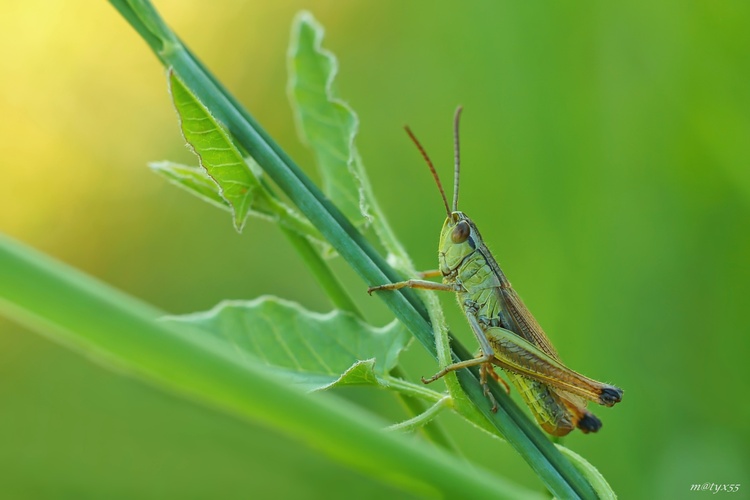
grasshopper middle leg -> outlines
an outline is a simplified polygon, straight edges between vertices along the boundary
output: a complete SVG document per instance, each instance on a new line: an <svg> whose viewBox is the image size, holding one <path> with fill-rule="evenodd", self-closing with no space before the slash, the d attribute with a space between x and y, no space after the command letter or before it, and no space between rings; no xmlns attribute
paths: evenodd
<svg viewBox="0 0 750 500"><path fill-rule="evenodd" d="M497 402L490 390L487 381L487 374L491 373L493 378L498 379L493 367L494 351L477 320L476 315L467 311L467 316L472 330L480 344L481 355L474 359L462 361L448 365L431 377L426 379L422 376L422 382L428 384L453 371L480 365L480 382L485 396L491 401L493 413L497 411ZM410 280L376 286L368 288L368 294L378 291L397 290L405 287L440 291L459 292L463 289L459 285L432 282L420 279L410 279ZM427 271L419 275L423 277L439 276L440 271ZM503 382L507 392L509 387Z"/></svg>

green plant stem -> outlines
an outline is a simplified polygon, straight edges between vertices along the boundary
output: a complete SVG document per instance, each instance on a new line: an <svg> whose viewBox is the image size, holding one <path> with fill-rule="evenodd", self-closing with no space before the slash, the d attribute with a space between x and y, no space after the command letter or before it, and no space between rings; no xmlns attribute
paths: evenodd
<svg viewBox="0 0 750 500"><path fill-rule="evenodd" d="M435 444L453 453L457 456L461 456L462 454L454 442L446 432L444 428L435 421L432 421L427 423L419 429L424 436ZM429 411L431 407L427 407L419 400L398 392L396 394L399 401L404 407L407 414L412 415L414 419Z"/></svg>
<svg viewBox="0 0 750 500"><path fill-rule="evenodd" d="M227 126L234 137L252 156L280 188L362 278L367 284L379 284L399 280L398 275L378 254L366 240L258 124L253 118L210 73L165 25L152 6L145 0L109 0L141 35L165 66L172 66L191 91ZM593 488L578 470L560 453L527 416L496 384L489 384L499 406L498 412L493 414L479 384L477 371L462 370L456 375L466 394L488 420L532 467L551 492L561 498L597 498ZM432 355L436 355L433 334L425 307L411 290L404 289L398 293L381 294L380 297ZM453 341L454 360L471 359L471 353L458 342Z"/></svg>
<svg viewBox="0 0 750 500"><path fill-rule="evenodd" d="M444 409L449 405L451 397L449 396L444 396L425 411L413 418L387 427L386 430L391 431L401 431L410 432L422 428L430 422Z"/></svg>
<svg viewBox="0 0 750 500"><path fill-rule="evenodd" d="M335 308L351 313L361 319L363 316L319 253L313 246L308 239L298 233L283 226L280 226L281 230L291 244L297 251L318 282L321 286Z"/></svg>
<svg viewBox="0 0 750 500"><path fill-rule="evenodd" d="M320 241L324 241L318 230L296 212L282 202L271 192L267 186L263 185L264 193L258 197L259 208L261 212L265 212L270 217L276 219L281 227L293 231L302 236L307 236Z"/></svg>
<svg viewBox="0 0 750 500"><path fill-rule="evenodd" d="M444 397L444 394L432 390L420 384L415 384L403 378L403 374L397 370L393 370L393 375L399 374L396 376L388 376L384 379L388 386L402 393L407 395L411 398L433 404Z"/></svg>

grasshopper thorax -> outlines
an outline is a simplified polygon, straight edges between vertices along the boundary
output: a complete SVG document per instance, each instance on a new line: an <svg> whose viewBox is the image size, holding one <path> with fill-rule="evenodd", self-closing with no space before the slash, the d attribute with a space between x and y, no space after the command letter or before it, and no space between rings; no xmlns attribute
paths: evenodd
<svg viewBox="0 0 750 500"><path fill-rule="evenodd" d="M447 276L454 273L460 266L465 259L475 251L482 244L480 235L474 223L462 212L458 211L454 211L446 218L441 232L439 248L439 257L440 269L443 275Z"/></svg>

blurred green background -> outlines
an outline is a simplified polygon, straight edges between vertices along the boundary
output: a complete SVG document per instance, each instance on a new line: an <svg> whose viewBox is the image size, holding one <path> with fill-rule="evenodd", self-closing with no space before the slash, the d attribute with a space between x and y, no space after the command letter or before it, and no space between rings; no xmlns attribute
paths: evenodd
<svg viewBox="0 0 750 500"><path fill-rule="evenodd" d="M298 142L285 92L285 56L291 19L297 10L307 7L328 30L325 43L340 59L339 91L361 116L358 144L379 199L418 267L432 269L444 210L424 164L400 127L408 121L448 180L452 160L451 117L457 103L465 106L462 128L463 172L460 208L473 217L499 261L570 367L625 388L624 402L613 409L594 409L606 425L598 435L573 434L564 442L597 466L622 498L682 498L697 482L740 483L746 497L750 482L749 329L745 315L750 294L750 57L750 3L732 2L527 5L520 2L465 2L447 9L430 2L155 1L166 20L294 158L314 175L311 156ZM331 308L298 258L273 225L253 219L238 237L227 215L166 184L146 168L146 161L165 159L194 163L181 140L160 64L108 2L37 1L6 3L0 22L0 230L173 314L208 309L221 299L276 294L322 312ZM54 497L160 498L170 497L375 498L403 495L270 430L240 422L107 370L0 318L0 460L4 493L13 498ZM529 469L507 446L491 442L450 415L444 423L470 458L533 489L541 487ZM374 323L390 321L388 312L340 262L335 265ZM343 396L358 400L394 420L404 416L388 394L348 390ZM434 372L435 364L415 345L405 359L411 377ZM451 297L443 298L449 322L467 345L474 345Z"/></svg>

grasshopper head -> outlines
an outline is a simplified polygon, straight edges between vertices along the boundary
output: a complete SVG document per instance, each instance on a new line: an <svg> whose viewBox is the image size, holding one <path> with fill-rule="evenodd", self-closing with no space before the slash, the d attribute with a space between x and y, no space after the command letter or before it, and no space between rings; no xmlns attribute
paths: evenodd
<svg viewBox="0 0 750 500"><path fill-rule="evenodd" d="M463 212L457 211L453 211L446 219L443 226L440 237L439 256L440 268L443 275L448 275L455 271L461 264L465 258L474 252L481 241L481 238L474 224Z"/></svg>

